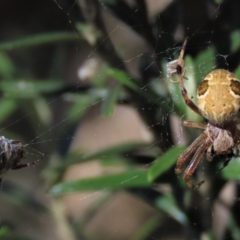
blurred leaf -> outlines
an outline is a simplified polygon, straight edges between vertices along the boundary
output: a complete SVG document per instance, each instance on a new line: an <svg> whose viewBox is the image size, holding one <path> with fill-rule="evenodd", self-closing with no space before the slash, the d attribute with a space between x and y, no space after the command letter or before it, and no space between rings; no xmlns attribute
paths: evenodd
<svg viewBox="0 0 240 240"><path fill-rule="evenodd" d="M104 149L98 152L90 154L82 153L83 154L78 153L74 153L74 152L67 155L63 160L61 164L51 167L54 169L65 168L73 164L80 163L95 159L99 159L106 158L109 156L114 156L120 154L127 153L127 152L135 150L144 146L143 144L137 143L127 143L129 144L124 144Z"/></svg>
<svg viewBox="0 0 240 240"><path fill-rule="evenodd" d="M162 61L161 63L164 74L165 77L166 75L166 83L168 90L169 94L170 93L172 101L173 101L173 105L172 107L175 112L180 115L182 115L186 113L186 105L182 96L180 89L179 84L175 84L172 82L170 81L172 80L176 81L178 79L175 77L167 77L166 66L166 61Z"/></svg>
<svg viewBox="0 0 240 240"><path fill-rule="evenodd" d="M147 221L135 235L132 239L133 240L146 240L151 234L155 229L159 227L161 222L161 218L159 216L155 216L153 217L148 220Z"/></svg>
<svg viewBox="0 0 240 240"><path fill-rule="evenodd" d="M0 227L0 239L2 237L11 231L8 226L4 226L4 225Z"/></svg>
<svg viewBox="0 0 240 240"><path fill-rule="evenodd" d="M2 98L0 101L0 110L1 108L0 115L0 122L1 122L8 118L10 114L12 114L17 107L17 105L16 101L15 101L11 99Z"/></svg>
<svg viewBox="0 0 240 240"><path fill-rule="evenodd" d="M228 180L240 180L240 158L236 158L232 159L228 165L221 171L223 177Z"/></svg>
<svg viewBox="0 0 240 240"><path fill-rule="evenodd" d="M234 72L234 73L239 80L240 78L240 65L239 65Z"/></svg>
<svg viewBox="0 0 240 240"><path fill-rule="evenodd" d="M26 47L30 47L40 45L53 43L57 42L68 41L79 41L79 37L76 33L66 32L56 32L52 33L40 34L16 40L0 43L0 51L12 50Z"/></svg>
<svg viewBox="0 0 240 240"><path fill-rule="evenodd" d="M187 68L186 77L189 79L184 81L185 85L185 86L188 92L188 95L191 100L195 103L197 102L196 96L198 84L198 80L196 79L195 70L195 66L196 66L193 59L188 55L185 58L185 64ZM196 113L191 109L187 106L186 107L186 119L192 121L197 121L195 122L201 121L201 116ZM186 106L185 102L184 103Z"/></svg>
<svg viewBox="0 0 240 240"><path fill-rule="evenodd" d="M32 98L38 96L39 93L47 93L61 89L64 85L63 82L54 80L45 80L33 81L18 79L20 80L9 81L5 81L5 80L0 82L0 88L4 93L6 96L14 98Z"/></svg>
<svg viewBox="0 0 240 240"><path fill-rule="evenodd" d="M240 45L240 30L236 30L236 31L231 32L230 36L231 44L230 46L231 50L232 53L237 51L239 49Z"/></svg>
<svg viewBox="0 0 240 240"><path fill-rule="evenodd" d="M108 79L109 81L108 75L108 71L109 67L108 65L103 63L103 64L100 65L97 70L95 76L91 81L92 85L93 83L93 87L92 89L96 91L100 89L102 90L103 88L105 91L107 84Z"/></svg>
<svg viewBox="0 0 240 240"><path fill-rule="evenodd" d="M49 194L57 196L81 191L100 190L110 190L123 189L133 187L150 187L151 185L152 184L148 182L147 177L147 172L143 170L133 170L129 171L105 176L96 177L92 178L82 179L76 181L61 183L54 186L49 190Z"/></svg>
<svg viewBox="0 0 240 240"><path fill-rule="evenodd" d="M68 121L72 121L76 122L80 120L82 116L90 107L103 101L104 99L99 96L96 94L86 93L88 94L64 94L63 98L67 101L73 102L72 106L69 108L68 115Z"/></svg>
<svg viewBox="0 0 240 240"><path fill-rule="evenodd" d="M8 79L12 78L13 76L14 70L14 66L11 60L5 53L1 52L0 53L0 73L1 77Z"/></svg>
<svg viewBox="0 0 240 240"><path fill-rule="evenodd" d="M240 238L240 231L238 225L238 224L232 215L231 217L230 215L230 219L228 221L228 227L231 233L231 237L235 240L239 240Z"/></svg>
<svg viewBox="0 0 240 240"><path fill-rule="evenodd" d="M197 85L202 81L203 77L213 70L216 64L215 57L216 51L215 53L215 49L212 45L205 50L201 51L194 60L195 66L195 78L197 82Z"/></svg>
<svg viewBox="0 0 240 240"><path fill-rule="evenodd" d="M148 170L148 178L150 182L154 182L153 181L164 173L171 167L175 164L177 160L180 155L185 149L185 147L181 146L182 147L178 146L170 149L161 156L155 160L151 166Z"/></svg>
<svg viewBox="0 0 240 240"><path fill-rule="evenodd" d="M112 88L108 90L108 93L106 99L102 102L101 109L101 114L107 117L111 117L114 111L114 107L118 99L118 97L120 93L121 89L121 86L122 85L118 84Z"/></svg>
<svg viewBox="0 0 240 240"><path fill-rule="evenodd" d="M159 207L157 208L165 212L171 216L174 219L180 223L185 226L188 225L189 222L187 217L179 208L176 204L176 203L172 195L168 194L167 194L163 196L158 198L156 202L156 206Z"/></svg>
<svg viewBox="0 0 240 240"><path fill-rule="evenodd" d="M46 100L43 98L37 97L39 98L34 99L33 103L37 114L40 121L47 126L50 125L51 122L53 117L52 114L52 113Z"/></svg>
<svg viewBox="0 0 240 240"><path fill-rule="evenodd" d="M132 89L133 90L137 91L139 88L137 84L132 80L131 81L131 77L124 72L120 70L112 68L109 68L108 71L108 76L112 77L113 78L120 83Z"/></svg>
<svg viewBox="0 0 240 240"><path fill-rule="evenodd" d="M101 32L97 29L95 25L90 23L87 24L83 23L78 23L77 22L76 27L79 32L83 37L89 44L89 45L94 46L97 42L100 36L101 36Z"/></svg>

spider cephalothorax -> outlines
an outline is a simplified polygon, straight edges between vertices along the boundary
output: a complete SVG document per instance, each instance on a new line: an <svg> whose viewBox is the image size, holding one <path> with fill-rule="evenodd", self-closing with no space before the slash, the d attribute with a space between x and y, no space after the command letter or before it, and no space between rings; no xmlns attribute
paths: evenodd
<svg viewBox="0 0 240 240"><path fill-rule="evenodd" d="M180 85L182 95L186 104L194 111L208 120L208 124L190 122L185 120L184 125L188 127L199 128L205 131L182 153L178 159L176 167L176 173L179 174L183 171L184 162L185 163L194 151L195 153L184 174L184 178L189 188L196 189L205 181L202 181L195 186L190 179L198 165L205 152L209 161L211 161L214 156L220 156L220 158L228 158L234 155L233 152L234 148L239 145L240 139L240 132L237 128L238 123L235 119L239 112L240 106L240 82L233 74L226 70L218 69L211 72L203 79L198 88L197 95L197 104L196 106L188 96L184 83L185 71L183 57L186 46L186 42L185 40L179 59L172 62L168 63L167 67L169 71L170 75L177 74L178 80L176 83Z"/></svg>
<svg viewBox="0 0 240 240"><path fill-rule="evenodd" d="M21 162L25 156L25 152L24 147L21 142L22 141L7 139L3 136L0 136L0 180L1 182L2 174L4 173L8 170L13 169L11 170L19 169L33 165L37 164L39 161L43 159L43 157L31 163L27 163L23 164Z"/></svg>

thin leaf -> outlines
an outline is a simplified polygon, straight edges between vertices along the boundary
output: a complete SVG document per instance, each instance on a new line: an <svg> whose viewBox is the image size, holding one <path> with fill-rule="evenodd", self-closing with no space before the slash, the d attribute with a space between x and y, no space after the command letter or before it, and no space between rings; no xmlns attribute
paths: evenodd
<svg viewBox="0 0 240 240"><path fill-rule="evenodd" d="M81 95L79 94L71 94L68 93L64 94L63 98L65 101L73 103L69 109L68 114L68 121L71 122L78 122L81 117L88 109L90 107L93 105L102 101L101 98L95 94L91 94L87 93L88 94L82 93Z"/></svg>
<svg viewBox="0 0 240 240"><path fill-rule="evenodd" d="M180 223L185 226L188 225L189 222L187 216L180 210L175 201L172 195L168 194L157 199L156 204L157 207L161 210L165 212L171 216L174 219Z"/></svg>
<svg viewBox="0 0 240 240"><path fill-rule="evenodd" d="M52 168L56 169L63 169L73 164L85 162L90 160L97 159L105 158L109 156L113 156L131 151L135 150L141 147L143 147L143 144L137 143L127 143L129 144L124 144L115 146L110 148L104 149L100 151L95 153L89 154L72 153L67 155L61 164L57 165Z"/></svg>
<svg viewBox="0 0 240 240"><path fill-rule="evenodd" d="M186 76L188 79L189 80L185 80L185 86L188 92L188 95L192 100L195 104L197 102L196 97L198 81L196 78L197 77L195 73L196 65L195 66L194 61L188 54L185 58L185 64L187 67L187 71ZM201 121L201 117L197 114L191 109L187 106L186 105L184 101L183 105L184 104L186 108L186 119L193 121Z"/></svg>
<svg viewBox="0 0 240 240"><path fill-rule="evenodd" d="M215 59L215 48L211 46L212 47L209 47L205 50L201 51L197 56L194 61L195 65L195 72L196 76L195 78L200 84L200 82L206 74L213 70L216 64Z"/></svg>
<svg viewBox="0 0 240 240"><path fill-rule="evenodd" d="M17 49L27 47L37 46L40 45L53 43L57 42L70 41L79 41L79 37L75 34L77 33L65 32L56 32L54 33L39 34L37 35L31 36L24 38L16 40L0 43L0 51L4 51Z"/></svg>
<svg viewBox="0 0 240 240"><path fill-rule="evenodd" d="M177 81L177 77L175 76L168 77L167 69L166 64L167 66L167 62L164 59L161 63L165 78L166 78L166 83L168 90L169 94L170 93L172 101L173 101L174 105L173 104L174 109L173 109L177 114L182 115L186 113L186 105L182 96L180 89L179 84L173 84L171 80Z"/></svg>
<svg viewBox="0 0 240 240"><path fill-rule="evenodd" d="M113 78L120 83L132 89L133 90L137 91L139 89L138 85L134 83L131 79L131 77L124 72L120 70L112 68L109 68L108 71L108 76L112 77Z"/></svg>
<svg viewBox="0 0 240 240"><path fill-rule="evenodd" d="M148 187L152 184L148 182L147 177L147 172L143 170L133 170L125 172L116 174L92 178L82 179L76 181L61 183L54 186L48 191L52 195L57 196L65 194L73 193L81 191L98 190L111 190L128 188L133 187Z"/></svg>
<svg viewBox="0 0 240 240"><path fill-rule="evenodd" d="M185 149L186 148L182 146L180 147L174 147L169 150L163 155L156 159L152 165L148 170L148 178L150 182L152 182L157 178L163 174L165 172L171 167L174 165L180 155Z"/></svg>
<svg viewBox="0 0 240 240"><path fill-rule="evenodd" d="M13 113L17 106L17 105L16 101L15 101L11 99L2 98L4 99L0 100L0 110L1 108L0 115L0 122L4 121L11 113Z"/></svg>
<svg viewBox="0 0 240 240"><path fill-rule="evenodd" d="M8 81L4 81L0 82L0 88L4 93L6 95L9 97L16 98L32 98L38 96L39 93L47 93L52 92L52 91L61 89L64 86L62 82L54 80L46 80L34 81L26 80L18 79L20 80Z"/></svg>
<svg viewBox="0 0 240 240"><path fill-rule="evenodd" d="M13 77L14 70L14 66L11 60L8 56L8 55L3 52L1 52L0 55L0 75L4 78L9 79Z"/></svg>
<svg viewBox="0 0 240 240"><path fill-rule="evenodd" d="M41 97L37 98L33 101L33 102L36 112L40 121L47 126L50 124L53 118L52 113L47 102L44 98L39 98Z"/></svg>
<svg viewBox="0 0 240 240"><path fill-rule="evenodd" d="M101 109L101 114L107 117L111 117L114 111L114 107L118 99L119 94L121 90L121 86L122 85L118 84L117 85L112 88L114 89L109 89L106 99L102 102Z"/></svg>

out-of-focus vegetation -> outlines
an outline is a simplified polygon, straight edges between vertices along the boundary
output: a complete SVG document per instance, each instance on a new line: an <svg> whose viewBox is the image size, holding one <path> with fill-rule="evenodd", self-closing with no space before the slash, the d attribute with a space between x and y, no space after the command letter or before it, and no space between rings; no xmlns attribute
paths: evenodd
<svg viewBox="0 0 240 240"><path fill-rule="evenodd" d="M178 87L167 78L166 63L178 57L184 38L189 38L185 59L187 71L186 87L194 101L198 83L210 70L224 68L234 72L240 79L240 41L238 9L240 5L237 1L158 1L120 1L114 0L108 1L87 0L72 1L62 0L35 1L23 0L20 4L10 1L1 1L0 46L0 112L1 134L8 138L22 140L28 152L25 161L33 161L46 153L45 159L36 167L8 173L2 183L0 218L2 225L0 232L0 239L135 239L240 239L239 194L240 165L238 158L232 160L226 168L219 172L223 163L216 160L210 163L203 160L194 177L194 181L205 179L205 184L197 191L189 190L181 176L175 176L174 169L177 158L192 141L201 133L197 130L184 128L179 124L181 120L205 121L185 106ZM95 126L90 124L96 117L110 122L119 106L127 107L136 113L142 124L148 131L148 140L131 140L132 131L127 128L128 123L132 127L130 114L128 122L123 122L120 129L112 130L116 138L124 131L130 140L115 144L115 138L109 140L109 144L99 148L95 140L99 136L101 142L106 142L110 125L101 129L103 133L91 131ZM91 126L86 135L92 148L85 146L77 137L77 133L83 134L86 129L86 122ZM129 204L123 200L122 191L134 202L129 211L124 208ZM67 194L75 194L82 197L70 202L63 200ZM67 178L70 167L75 170L74 179ZM115 196L121 201L114 208L111 204ZM111 206L112 216L104 215L107 206ZM93 174L93 167L101 166L100 174ZM76 171L85 167L88 174ZM92 109L97 109L97 115L90 115ZM88 202L93 201L86 208L81 206ZM144 211L136 203L141 201ZM120 122L124 114L117 117ZM142 221L138 221L140 213ZM120 212L115 214L115 208ZM81 214L77 213L81 207ZM96 221L98 215L101 220Z"/></svg>

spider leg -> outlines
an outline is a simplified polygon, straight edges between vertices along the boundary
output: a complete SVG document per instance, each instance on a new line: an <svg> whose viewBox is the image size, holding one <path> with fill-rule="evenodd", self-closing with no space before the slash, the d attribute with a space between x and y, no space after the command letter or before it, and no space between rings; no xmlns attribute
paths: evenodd
<svg viewBox="0 0 240 240"><path fill-rule="evenodd" d="M183 125L190 128L196 128L204 130L206 130L207 126L207 124L194 122L190 121L185 121L184 120Z"/></svg>
<svg viewBox="0 0 240 240"><path fill-rule="evenodd" d="M190 155L195 151L197 147L203 143L203 142L207 137L206 133L202 133L186 150L182 153L178 159L175 170L176 173L179 174L182 172L184 163L185 163Z"/></svg>
<svg viewBox="0 0 240 240"><path fill-rule="evenodd" d="M187 106L193 110L194 112L202 116L202 115L199 109L188 96L188 95L187 91L184 85L184 80L183 82L184 75L182 74L178 74L178 77L181 90L181 93L185 102Z"/></svg>
<svg viewBox="0 0 240 240"><path fill-rule="evenodd" d="M186 89L184 85L184 81L186 69L185 71L184 66L184 61L183 59L186 47L187 41L187 39L186 39L183 44L182 49L180 53L180 55L177 62L176 68L176 72L178 77L178 81L177 81L173 83L179 84L181 89L181 93L187 106L191 108L193 111L202 116L199 109L192 101L188 96L187 90Z"/></svg>
<svg viewBox="0 0 240 240"><path fill-rule="evenodd" d="M15 166L12 168L13 170L22 169L23 168L32 166L37 164L45 158L45 155L42 156L42 157L38 159L33 162L24 164L20 164Z"/></svg>
<svg viewBox="0 0 240 240"><path fill-rule="evenodd" d="M201 159L204 154L206 149L212 144L212 141L210 140L205 142L204 142L198 149L195 154L193 158L187 168L184 174L184 180L185 180L187 184L190 189L196 189L200 187L204 182L204 181L199 182L197 185L194 185L190 178L192 178L191 177L199 164Z"/></svg>

